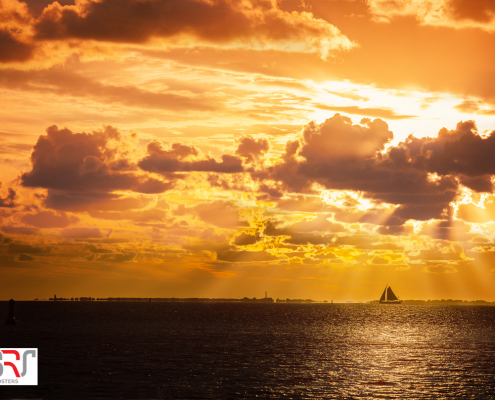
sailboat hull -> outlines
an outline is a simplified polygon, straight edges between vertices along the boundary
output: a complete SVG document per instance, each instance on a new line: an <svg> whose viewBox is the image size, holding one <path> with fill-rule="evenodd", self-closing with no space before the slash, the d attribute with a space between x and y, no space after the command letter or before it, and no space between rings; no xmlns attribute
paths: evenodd
<svg viewBox="0 0 495 400"><path fill-rule="evenodd" d="M401 300L391 301L386 300L384 301L379 301L380 304L401 304L402 302Z"/></svg>

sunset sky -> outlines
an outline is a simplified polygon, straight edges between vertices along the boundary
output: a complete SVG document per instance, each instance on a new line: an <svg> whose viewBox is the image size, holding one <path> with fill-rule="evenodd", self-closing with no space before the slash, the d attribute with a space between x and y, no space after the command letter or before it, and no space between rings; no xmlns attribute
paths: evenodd
<svg viewBox="0 0 495 400"><path fill-rule="evenodd" d="M0 0L0 299L27 299L57 297L245 297L301 298L341 301L377 300L388 282L401 299L434 299L495 300L495 196L492 192L495 172L495 2L462 0L67 0Z"/></svg>

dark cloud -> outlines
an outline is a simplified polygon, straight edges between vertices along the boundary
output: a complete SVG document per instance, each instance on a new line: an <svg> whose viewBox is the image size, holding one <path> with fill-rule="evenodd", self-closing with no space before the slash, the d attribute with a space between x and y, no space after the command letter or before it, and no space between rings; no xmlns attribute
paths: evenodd
<svg viewBox="0 0 495 400"><path fill-rule="evenodd" d="M86 249L93 253L102 254L113 253L113 251L108 249L97 247L94 245L90 244L85 246Z"/></svg>
<svg viewBox="0 0 495 400"><path fill-rule="evenodd" d="M20 244L10 243L7 252L10 253L18 253L39 254L48 253L50 252L50 248L39 247L26 244Z"/></svg>
<svg viewBox="0 0 495 400"><path fill-rule="evenodd" d="M469 20L480 23L489 23L493 21L495 10L495 3L488 1L458 0L448 0L445 5L447 15L455 20Z"/></svg>
<svg viewBox="0 0 495 400"><path fill-rule="evenodd" d="M5 225L1 227L1 230L6 233L14 234L29 235L33 235L38 233L40 229L36 228L33 228L18 226Z"/></svg>
<svg viewBox="0 0 495 400"><path fill-rule="evenodd" d="M2 243L7 244L12 242L13 240L11 238L7 237L0 233L0 243Z"/></svg>
<svg viewBox="0 0 495 400"><path fill-rule="evenodd" d="M403 143L398 146L397 152L402 152L400 161L396 160L398 164L403 163L405 158L416 168L441 175L460 175L463 182L467 187L470 183L473 190L477 188L491 190L491 185L486 184L487 175L493 175L495 171L495 165L492 160L495 149L495 130L487 136L482 138L478 133L474 121L464 121L458 123L455 130L441 129L436 138L426 138L418 139L411 136Z"/></svg>
<svg viewBox="0 0 495 400"><path fill-rule="evenodd" d="M87 204L111 197L111 192L119 190L128 190L140 193L161 193L171 188L173 183L158 180L133 171L120 171L122 164L129 165L125 157L125 153L121 154L115 147L109 146L110 142L120 143L121 139L120 134L115 128L109 127L91 134L81 133L74 133L65 128L60 130L56 126L48 127L46 136L40 136L31 156L32 170L21 175L21 182L24 187L39 187L49 189L47 198L45 202L48 207L59 209L71 209L70 204L64 207L63 203L73 201L76 209L78 203Z"/></svg>
<svg viewBox="0 0 495 400"><path fill-rule="evenodd" d="M239 141L235 154L242 157L246 159L247 163L252 163L263 157L269 151L270 147L268 140L263 138L256 139L251 136L242 136Z"/></svg>
<svg viewBox="0 0 495 400"><path fill-rule="evenodd" d="M244 233L244 232L234 238L234 244L238 246L244 246L256 243L260 240L260 238L259 234L255 234L253 235Z"/></svg>
<svg viewBox="0 0 495 400"><path fill-rule="evenodd" d="M15 207L14 200L16 197L16 192L14 189L10 188L9 187L7 196L4 198L0 198L0 208L11 208ZM1 182L0 185L1 187Z"/></svg>
<svg viewBox="0 0 495 400"><path fill-rule="evenodd" d="M35 259L34 257L24 254L20 254L18 258L18 261L34 261Z"/></svg>
<svg viewBox="0 0 495 400"><path fill-rule="evenodd" d="M297 154L305 160L288 157L284 157L284 162L268 167L265 174L252 174L253 179L263 180L271 179L282 183L284 191L300 193L310 192L312 183L316 182L328 189L362 191L365 196L375 201L401 205L394 214L402 219L401 223L408 219L426 219L440 217L449 204L455 197L458 185L457 179L451 176L441 176L436 179L430 179L428 171L417 167L406 156L405 151L394 147L385 154L381 152L393 136L386 123L378 119L373 120L363 119L360 125L354 125L350 119L337 114L321 124L310 123L303 129L301 146Z"/></svg>
<svg viewBox="0 0 495 400"><path fill-rule="evenodd" d="M15 38L8 32L4 30L0 29L0 63L19 61L26 61L32 57L34 47L32 45L19 41Z"/></svg>
<svg viewBox="0 0 495 400"><path fill-rule="evenodd" d="M135 253L125 253L121 254L102 254L98 257L98 261L115 262L124 262L131 261L135 259L136 255Z"/></svg>
<svg viewBox="0 0 495 400"><path fill-rule="evenodd" d="M60 233L62 237L71 238L81 239L88 238L99 238L104 236L99 228L90 228L79 227L75 228L69 228L61 230Z"/></svg>
<svg viewBox="0 0 495 400"><path fill-rule="evenodd" d="M148 144L147 149L148 155L138 163L139 167L146 171L159 173L166 176L178 176L173 174L180 172L191 172L195 171L225 173L237 173L243 171L242 162L240 158L230 155L222 155L222 162L217 162L215 159L208 157L201 159L193 159L199 155L199 151L193 146L187 146L180 143L174 143L169 149L165 149L160 142L155 141Z"/></svg>
<svg viewBox="0 0 495 400"><path fill-rule="evenodd" d="M249 2L233 2L225 0L203 1L194 0L166 1L107 0L97 1L87 0L78 2L76 6L63 6L56 2L45 8L34 25L35 37L39 40L48 40L73 38L114 42L143 43L154 37L193 37L207 42L221 44L239 41L256 41L262 44L289 40L303 43L310 38L310 43L324 52L328 50L329 42L336 38L338 47L351 44L336 28L324 21L315 19L310 14L303 15L298 12L290 13L280 10L274 2L267 0L253 0Z"/></svg>

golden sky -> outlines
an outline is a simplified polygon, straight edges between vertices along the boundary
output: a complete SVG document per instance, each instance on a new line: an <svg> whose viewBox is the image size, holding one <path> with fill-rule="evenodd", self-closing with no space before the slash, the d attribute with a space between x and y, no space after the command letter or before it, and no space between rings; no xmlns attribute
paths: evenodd
<svg viewBox="0 0 495 400"><path fill-rule="evenodd" d="M340 301L378 299L387 282L401 299L436 299L495 300L495 196L492 191L495 171L495 3L464 0L65 0L0 0L0 250L1 298L94 297L263 297L266 290L272 298L305 298Z"/></svg>

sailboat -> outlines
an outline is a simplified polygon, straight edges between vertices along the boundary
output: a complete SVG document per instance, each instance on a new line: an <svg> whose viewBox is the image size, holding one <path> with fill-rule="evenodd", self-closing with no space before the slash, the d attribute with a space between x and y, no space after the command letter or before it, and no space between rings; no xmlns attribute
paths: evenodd
<svg viewBox="0 0 495 400"><path fill-rule="evenodd" d="M401 304L402 302L393 292L390 286L387 284L383 293L379 301L380 304Z"/></svg>

